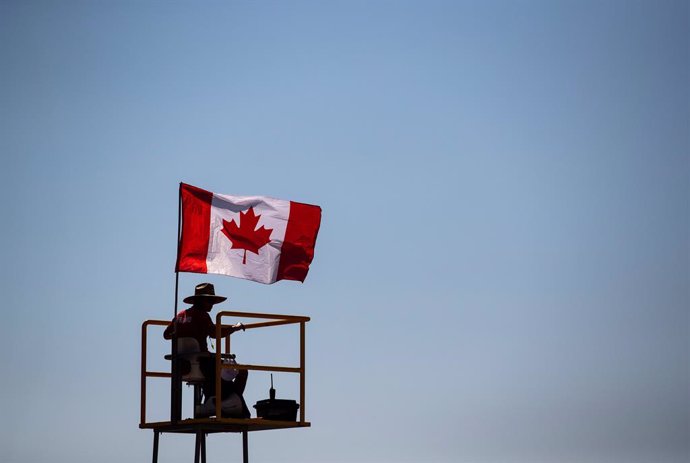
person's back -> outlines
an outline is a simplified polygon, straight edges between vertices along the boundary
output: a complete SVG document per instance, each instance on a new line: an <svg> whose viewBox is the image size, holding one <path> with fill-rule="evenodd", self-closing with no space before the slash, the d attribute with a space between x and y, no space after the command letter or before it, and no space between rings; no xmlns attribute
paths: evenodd
<svg viewBox="0 0 690 463"><path fill-rule="evenodd" d="M179 313L177 317L168 326L164 332L164 339L172 339L173 334L176 334L178 338L185 337L191 337L197 340L201 351L208 351L207 342L207 337L211 337L215 336L215 327L207 311L197 305L193 306Z"/></svg>

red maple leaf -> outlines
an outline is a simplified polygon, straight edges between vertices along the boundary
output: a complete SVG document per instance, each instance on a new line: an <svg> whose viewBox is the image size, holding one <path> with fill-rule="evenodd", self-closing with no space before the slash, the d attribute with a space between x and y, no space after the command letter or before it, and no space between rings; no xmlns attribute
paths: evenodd
<svg viewBox="0 0 690 463"><path fill-rule="evenodd" d="M259 249L270 242L270 237L273 229L266 229L263 225L260 229L256 229L261 214L256 216L252 207L245 212L240 212L239 227L233 219L230 223L223 219L223 226L222 233L232 242L232 248L244 249L244 253L243 264L246 264L246 253L249 251L258 254Z"/></svg>

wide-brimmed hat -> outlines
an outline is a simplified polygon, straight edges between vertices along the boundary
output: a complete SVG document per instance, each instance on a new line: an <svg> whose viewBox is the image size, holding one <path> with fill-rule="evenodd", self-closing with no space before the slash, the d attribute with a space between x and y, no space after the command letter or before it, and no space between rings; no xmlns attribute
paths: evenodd
<svg viewBox="0 0 690 463"><path fill-rule="evenodd" d="M213 304L216 304L224 301L228 298L221 296L215 295L214 285L210 283L201 283L195 287L195 295L186 297L183 301L184 303L193 304L199 301L207 301Z"/></svg>

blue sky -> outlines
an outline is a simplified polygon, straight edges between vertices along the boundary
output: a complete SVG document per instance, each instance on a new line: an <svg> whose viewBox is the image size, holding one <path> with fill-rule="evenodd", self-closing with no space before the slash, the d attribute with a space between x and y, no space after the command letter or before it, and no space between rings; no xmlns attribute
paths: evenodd
<svg viewBox="0 0 690 463"><path fill-rule="evenodd" d="M306 283L282 282L269 286L220 276L181 274L180 300L203 280L231 299L221 308L307 315L307 416L313 428L250 434L252 462L685 462L689 457L690 174L689 15L688 2L388 1L316 2L75 2L0 1L0 131L3 262L0 277L5 309L1 332L7 352L1 389L0 460L10 463L143 461L151 457L151 432L138 429L140 323L146 319L170 319L173 309L178 183L185 182L219 193L270 196L321 205L324 213L314 261ZM233 344L239 360L291 360L290 332L273 335L240 334ZM160 461L189 461L194 457L191 437L163 435ZM209 438L209 461L241 457L241 438L234 435ZM246 399L252 403L267 396L268 375L251 373ZM165 383L149 380L156 395L150 414L165 417ZM276 377L278 396L296 398L294 377ZM167 347L163 339L153 350L158 359Z"/></svg>

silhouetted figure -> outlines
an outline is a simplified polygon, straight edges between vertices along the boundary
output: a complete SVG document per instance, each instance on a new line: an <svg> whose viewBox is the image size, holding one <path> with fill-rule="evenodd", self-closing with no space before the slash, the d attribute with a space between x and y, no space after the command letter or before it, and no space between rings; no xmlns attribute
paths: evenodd
<svg viewBox="0 0 690 463"><path fill-rule="evenodd" d="M176 334L179 343L179 338L195 338L201 352L208 352L207 337L215 338L216 327L209 314L215 304L225 301L228 298L215 295L214 285L210 283L201 283L195 287L195 294L184 299L185 303L192 304L191 307L179 313L175 319L166 328L163 335L165 339L171 340ZM221 379L221 395L224 412L236 416L250 417L250 414L243 397L248 375L248 370L224 370ZM199 366L204 377L202 388L205 399L205 403L196 410L196 414L209 416L215 414L215 357L211 355L198 358ZM244 330L244 326L240 323L229 327L221 328L221 337L225 337L238 330ZM189 363L183 361L182 370L182 375L186 374L190 367Z"/></svg>

